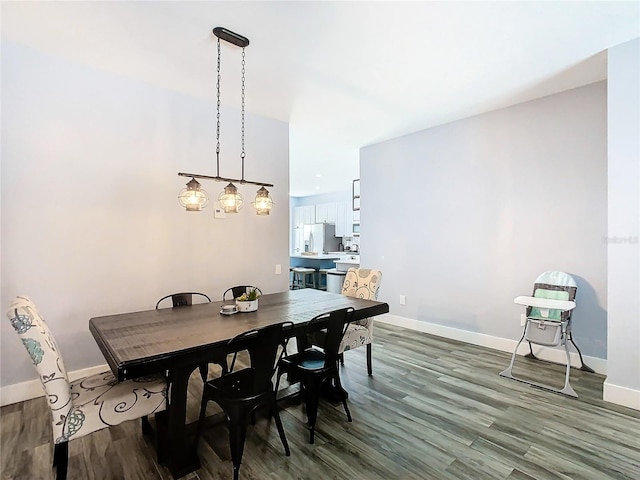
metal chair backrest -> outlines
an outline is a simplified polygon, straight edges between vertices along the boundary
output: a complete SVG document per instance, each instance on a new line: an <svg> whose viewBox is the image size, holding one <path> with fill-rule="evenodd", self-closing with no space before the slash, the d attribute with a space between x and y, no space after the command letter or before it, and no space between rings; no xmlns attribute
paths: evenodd
<svg viewBox="0 0 640 480"><path fill-rule="evenodd" d="M232 376L238 353L248 350L250 361L250 368L255 371L253 390L256 395L270 388L271 382L279 361L286 352L288 340L283 333L283 330L293 328L293 322L287 321L240 333L227 343L228 350L234 354L228 374ZM278 347L282 348L278 355Z"/></svg>
<svg viewBox="0 0 640 480"><path fill-rule="evenodd" d="M193 304L193 296L203 297L209 304L211 301L210 297L205 294L197 292L183 292L171 294L161 298L156 304L155 309L159 309L162 302L167 299L171 298L173 308L177 307L188 306Z"/></svg>
<svg viewBox="0 0 640 480"><path fill-rule="evenodd" d="M256 289L259 294L262 295L262 291L258 287L247 285L241 285L239 286L235 286L228 289L224 292L223 297L223 301L227 301L227 294L232 291L232 299L235 299L239 297L243 294L248 292L249 290Z"/></svg>
<svg viewBox="0 0 640 480"><path fill-rule="evenodd" d="M321 330L325 333L319 337L324 339L324 345L318 345L323 348L325 357L324 368L335 366L339 357L338 351L340 343L348 325L352 320L355 309L352 307L345 308L323 313L313 318L305 327L305 337Z"/></svg>

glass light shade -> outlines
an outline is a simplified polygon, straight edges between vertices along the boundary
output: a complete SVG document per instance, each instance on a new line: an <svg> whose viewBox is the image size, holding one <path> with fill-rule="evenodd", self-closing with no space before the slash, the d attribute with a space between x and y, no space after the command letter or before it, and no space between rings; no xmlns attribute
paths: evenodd
<svg viewBox="0 0 640 480"><path fill-rule="evenodd" d="M200 186L199 182L193 178L188 183L186 188L180 191L178 198L180 205L186 209L186 211L199 211L207 205L209 200L206 192Z"/></svg>
<svg viewBox="0 0 640 480"><path fill-rule="evenodd" d="M257 192L253 205L258 215L269 215L271 210L273 206L273 202L271 197L268 191L265 187L261 187Z"/></svg>
<svg viewBox="0 0 640 480"><path fill-rule="evenodd" d="M218 200L225 213L238 213L242 207L243 203L243 199L240 193L238 193L237 188L233 183L229 183L225 188L223 192L219 195Z"/></svg>

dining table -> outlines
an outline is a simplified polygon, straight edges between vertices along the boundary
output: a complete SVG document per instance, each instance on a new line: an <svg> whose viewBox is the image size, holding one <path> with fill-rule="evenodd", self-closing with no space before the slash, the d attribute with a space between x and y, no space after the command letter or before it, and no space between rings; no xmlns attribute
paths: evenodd
<svg viewBox="0 0 640 480"><path fill-rule="evenodd" d="M174 478L180 478L200 468L194 428L190 428L186 421L187 392L190 375L200 365L223 353L228 341L244 332L276 323L290 321L294 325L285 331L288 337L299 335L310 320L316 316L333 310L354 307L353 321L388 313L388 303L350 297L314 289L300 289L260 296L258 310L227 315L222 313L222 305L229 302L220 301L180 307L115 314L91 318L88 327L118 382L154 374L166 374L170 383L167 410L156 415L158 459L166 465Z"/></svg>

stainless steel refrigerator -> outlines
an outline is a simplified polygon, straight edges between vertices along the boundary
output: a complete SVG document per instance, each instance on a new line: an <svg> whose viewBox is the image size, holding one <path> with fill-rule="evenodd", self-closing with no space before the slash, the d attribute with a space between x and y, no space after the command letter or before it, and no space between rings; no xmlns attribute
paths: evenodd
<svg viewBox="0 0 640 480"><path fill-rule="evenodd" d="M305 251L313 252L321 254L328 252L334 252L339 250L340 238L335 237L335 225L331 224L321 223L322 224L304 225L304 231Z"/></svg>

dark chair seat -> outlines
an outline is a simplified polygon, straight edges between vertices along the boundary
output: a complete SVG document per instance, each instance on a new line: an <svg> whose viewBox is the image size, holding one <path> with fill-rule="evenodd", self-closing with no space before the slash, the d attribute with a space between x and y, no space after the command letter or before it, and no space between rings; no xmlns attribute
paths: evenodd
<svg viewBox="0 0 640 480"><path fill-rule="evenodd" d="M325 369L325 356L324 351L316 347L312 347L302 352L296 353L282 359L282 364L287 365L287 367L298 368L307 371L312 371L315 373L319 373Z"/></svg>
<svg viewBox="0 0 640 480"><path fill-rule="evenodd" d="M256 389L257 381L257 374L255 369L247 368L212 380L208 382L208 387L211 395L209 399L216 401L228 401L231 403L239 402L244 403L250 403L255 401L259 397L270 392L266 389ZM271 383L271 391L274 387Z"/></svg>

